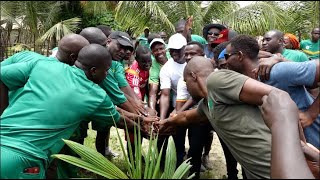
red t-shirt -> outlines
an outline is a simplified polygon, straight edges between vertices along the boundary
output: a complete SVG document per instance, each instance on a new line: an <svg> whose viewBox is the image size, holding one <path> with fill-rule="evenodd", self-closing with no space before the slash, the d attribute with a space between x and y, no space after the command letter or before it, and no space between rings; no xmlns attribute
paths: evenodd
<svg viewBox="0 0 320 180"><path fill-rule="evenodd" d="M140 70L138 64L139 63L135 60L131 65L126 71L125 73L128 83L138 97L139 97L142 101L144 97L146 92L146 87L149 76L149 71Z"/></svg>

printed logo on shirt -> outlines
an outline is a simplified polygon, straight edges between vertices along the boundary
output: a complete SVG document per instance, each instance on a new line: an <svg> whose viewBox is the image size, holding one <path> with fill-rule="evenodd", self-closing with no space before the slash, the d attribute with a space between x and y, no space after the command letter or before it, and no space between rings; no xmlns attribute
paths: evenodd
<svg viewBox="0 0 320 180"><path fill-rule="evenodd" d="M309 49L310 47L311 46L306 46L306 49Z"/></svg>

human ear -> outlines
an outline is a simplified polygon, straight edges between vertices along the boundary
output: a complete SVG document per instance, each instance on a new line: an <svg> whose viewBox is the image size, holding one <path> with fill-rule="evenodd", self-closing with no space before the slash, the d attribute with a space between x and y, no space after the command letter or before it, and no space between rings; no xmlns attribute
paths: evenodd
<svg viewBox="0 0 320 180"><path fill-rule="evenodd" d="M193 72L190 73L193 79L196 80L197 80L197 77L195 73Z"/></svg>
<svg viewBox="0 0 320 180"><path fill-rule="evenodd" d="M90 73L92 76L93 77L97 76L96 75L96 67L91 67L90 69Z"/></svg>
<svg viewBox="0 0 320 180"><path fill-rule="evenodd" d="M242 51L239 51L238 57L239 61L243 61L244 59L244 53L243 55Z"/></svg>

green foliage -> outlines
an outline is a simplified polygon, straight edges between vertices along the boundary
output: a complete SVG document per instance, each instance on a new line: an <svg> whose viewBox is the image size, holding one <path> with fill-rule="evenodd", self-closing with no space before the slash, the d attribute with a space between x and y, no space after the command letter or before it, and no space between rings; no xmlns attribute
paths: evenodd
<svg viewBox="0 0 320 180"><path fill-rule="evenodd" d="M163 145L159 153L157 148L158 134L155 138L152 133L151 135L147 154L144 153L141 146L141 132L134 127L134 134L135 154L133 154L127 127L125 123L126 135L129 142L129 154L127 155L117 128L117 133L126 164L127 174L123 172L106 158L95 150L93 149L69 140L62 140L82 158L79 158L67 155L59 154L52 155L53 158L57 158L100 175L107 178L118 179L155 179L180 179L185 177L191 167L189 159L185 160L176 170L176 150L172 135L168 140L168 145L166 151L165 168L162 174L160 170L160 164L163 147ZM145 166L142 166L142 160L143 156L145 160ZM195 176L193 174L187 178L191 178ZM138 121L138 125L140 125L140 121Z"/></svg>
<svg viewBox="0 0 320 180"><path fill-rule="evenodd" d="M44 35L39 38L37 43L43 43L43 42L48 40L49 41L54 38L56 42L59 42L62 37L66 35L71 33L75 33L78 28L78 26L81 21L81 19L79 18L72 18L60 22L56 24L47 31Z"/></svg>
<svg viewBox="0 0 320 180"><path fill-rule="evenodd" d="M89 27L95 27L99 25L104 25L109 26L113 29L120 29L119 25L116 22L113 14L111 13L113 12L106 11L106 12L99 14L94 14L84 13L82 19L83 17L82 24L82 28Z"/></svg>

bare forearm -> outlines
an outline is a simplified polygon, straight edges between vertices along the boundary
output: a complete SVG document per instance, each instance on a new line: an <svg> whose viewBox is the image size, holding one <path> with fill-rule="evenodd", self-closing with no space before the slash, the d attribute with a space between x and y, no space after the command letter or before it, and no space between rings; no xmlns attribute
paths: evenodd
<svg viewBox="0 0 320 180"><path fill-rule="evenodd" d="M177 109L177 113L184 111L190 108L190 106L191 108L194 103L192 97L190 97L183 105L181 108Z"/></svg>
<svg viewBox="0 0 320 180"><path fill-rule="evenodd" d="M126 95L131 97L134 101L138 101L138 99L134 92L133 91L129 86L124 86L126 87L122 87L121 89Z"/></svg>
<svg viewBox="0 0 320 180"><path fill-rule="evenodd" d="M176 101L176 106L175 109L177 113L183 106L186 102L187 101Z"/></svg>
<svg viewBox="0 0 320 180"><path fill-rule="evenodd" d="M1 103L0 105L1 109L0 107L1 113L0 111L1 115L6 108L7 108L9 103L8 98L8 89L6 85L1 81L0 81L1 99L0 103Z"/></svg>
<svg viewBox="0 0 320 180"><path fill-rule="evenodd" d="M187 110L179 113L173 117L168 118L168 123L173 126L188 126L194 124L201 124L207 122L208 120L205 116L201 116L197 111L197 109L193 109L191 110Z"/></svg>
<svg viewBox="0 0 320 180"><path fill-rule="evenodd" d="M160 98L160 119L165 119L166 117L167 112L168 112L170 100L170 97L167 95L162 94Z"/></svg>
<svg viewBox="0 0 320 180"><path fill-rule="evenodd" d="M141 120L143 120L143 117L140 115L135 114L127 111L118 107L116 108L119 113L127 118L128 118L136 122L140 119Z"/></svg>
<svg viewBox="0 0 320 180"><path fill-rule="evenodd" d="M279 126L274 126L271 128L272 136L272 143L271 174L271 178L284 179L294 178L303 179L308 178L306 179L314 178L306 162L301 146L299 135L298 127L296 123L288 122L291 120L285 120L281 119ZM287 121L287 124L282 122Z"/></svg>
<svg viewBox="0 0 320 180"><path fill-rule="evenodd" d="M149 84L149 97L148 104L149 108L153 109L154 111L156 107L157 98L157 94L158 86L157 84Z"/></svg>
<svg viewBox="0 0 320 180"><path fill-rule="evenodd" d="M122 104L119 105L119 107L129 112L133 113L138 114L137 112L133 107L131 103L127 100L127 101Z"/></svg>
<svg viewBox="0 0 320 180"><path fill-rule="evenodd" d="M133 130L135 126L138 129L139 128L137 123L133 121L127 117L123 115L121 115L120 119L117 124L117 127L123 129L125 129L127 125L128 130Z"/></svg>

